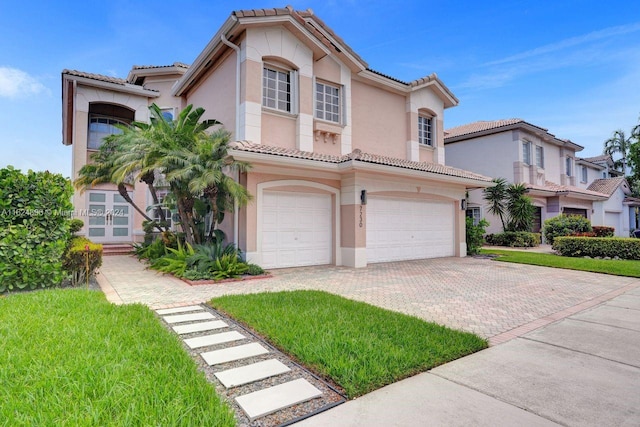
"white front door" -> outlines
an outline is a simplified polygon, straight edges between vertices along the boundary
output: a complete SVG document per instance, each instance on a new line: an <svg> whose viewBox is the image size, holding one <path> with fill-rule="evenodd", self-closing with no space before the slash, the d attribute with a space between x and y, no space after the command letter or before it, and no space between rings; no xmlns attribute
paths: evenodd
<svg viewBox="0 0 640 427"><path fill-rule="evenodd" d="M310 193L282 192L265 191L262 199L261 226L262 243L261 247L262 259L261 266L265 268L278 268L330 264L332 260L332 204L330 195Z"/></svg>
<svg viewBox="0 0 640 427"><path fill-rule="evenodd" d="M121 195L116 191L92 190L88 192L88 224L86 224L88 238L97 243L106 243L129 242L132 240L131 235L131 226L132 220L131 207Z"/></svg>
<svg viewBox="0 0 640 427"><path fill-rule="evenodd" d="M455 216L453 203L447 202L370 197L366 210L366 237L367 259L368 263L418 259L454 256Z"/></svg>

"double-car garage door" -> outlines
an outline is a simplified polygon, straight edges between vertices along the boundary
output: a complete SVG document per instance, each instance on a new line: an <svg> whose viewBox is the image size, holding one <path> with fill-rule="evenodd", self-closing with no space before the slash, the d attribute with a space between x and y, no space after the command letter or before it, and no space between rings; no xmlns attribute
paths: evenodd
<svg viewBox="0 0 640 427"><path fill-rule="evenodd" d="M370 197L366 209L366 254L368 263L454 256L454 208L451 202L428 201L377 197ZM276 268L331 264L333 260L333 225L332 200L329 194L267 191L263 194L261 219L262 231L262 265L266 268Z"/></svg>

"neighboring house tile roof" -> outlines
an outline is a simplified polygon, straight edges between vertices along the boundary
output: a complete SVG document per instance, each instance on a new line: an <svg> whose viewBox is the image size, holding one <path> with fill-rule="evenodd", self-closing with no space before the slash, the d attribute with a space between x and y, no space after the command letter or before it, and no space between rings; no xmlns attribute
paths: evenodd
<svg viewBox="0 0 640 427"><path fill-rule="evenodd" d="M490 182L493 179L482 175L456 168L432 163L411 161L395 158L377 155L363 152L358 149L347 155L339 156L316 153L252 143L248 141L237 141L232 144L232 149L242 151L285 157L317 161L322 162L338 164L354 160L358 161L402 168L468 179Z"/></svg>
<svg viewBox="0 0 640 427"><path fill-rule="evenodd" d="M526 123L523 119L517 118L512 118L510 119L506 119L491 121L479 121L459 126L445 130L445 139L465 135L496 129L520 123Z"/></svg>
<svg viewBox="0 0 640 427"><path fill-rule="evenodd" d="M550 181L545 181L545 185L543 186L532 184L525 184L527 189L541 191L546 192L550 192L558 194L565 193L570 193L579 194L598 197L607 198L611 195L589 189L584 189L577 187L573 186L569 186L557 184Z"/></svg>
<svg viewBox="0 0 640 427"><path fill-rule="evenodd" d="M589 185L588 190L606 194L610 196L618 189L618 187L626 181L624 177L613 177L615 178L598 179L594 181Z"/></svg>
<svg viewBox="0 0 640 427"><path fill-rule="evenodd" d="M64 69L61 74L66 74L90 79L100 81L121 85L123 86L127 84L127 82L125 79L98 74L90 73L74 70Z"/></svg>
<svg viewBox="0 0 640 427"><path fill-rule="evenodd" d="M159 65L161 66L153 65L135 65L131 68L135 70L143 69L164 68L169 68L173 67L182 68L189 68L189 65L181 62L176 61L172 64L168 65Z"/></svg>
<svg viewBox="0 0 640 427"><path fill-rule="evenodd" d="M606 154L602 154L604 155L601 155L593 157L583 158L583 160L590 162L600 162L605 161L609 162L611 160L611 156Z"/></svg>

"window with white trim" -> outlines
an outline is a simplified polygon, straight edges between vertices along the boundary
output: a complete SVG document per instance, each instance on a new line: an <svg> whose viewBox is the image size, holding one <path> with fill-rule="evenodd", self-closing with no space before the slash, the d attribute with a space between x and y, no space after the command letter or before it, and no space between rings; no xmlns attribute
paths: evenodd
<svg viewBox="0 0 640 427"><path fill-rule="evenodd" d="M536 146L535 150L536 154L536 166L539 168L544 168L544 151L542 146Z"/></svg>
<svg viewBox="0 0 640 427"><path fill-rule="evenodd" d="M262 105L265 107L289 113L293 113L292 90L292 72L274 67L270 65L263 68L263 92Z"/></svg>
<svg viewBox="0 0 640 427"><path fill-rule="evenodd" d="M316 100L315 117L319 119L339 123L341 122L341 109L340 88L332 85L319 82L316 82Z"/></svg>
<svg viewBox="0 0 640 427"><path fill-rule="evenodd" d="M566 157L565 164L565 171L567 176L572 176L572 158L570 157Z"/></svg>
<svg viewBox="0 0 640 427"><path fill-rule="evenodd" d="M161 209L164 213L168 228L172 228L172 214L171 210L167 207L165 203L165 199L171 191L168 189L157 189L156 192L157 197L160 204L163 205ZM153 208L151 212L152 212L152 217L154 221L161 222L161 216L156 208ZM150 204L154 203L149 195L150 200Z"/></svg>
<svg viewBox="0 0 640 427"><path fill-rule="evenodd" d="M531 142L525 140L525 141L522 142L523 154L523 163L527 165L531 165Z"/></svg>
<svg viewBox="0 0 640 427"><path fill-rule="evenodd" d="M466 210L466 217L472 218L473 220L473 224L477 226L481 219L480 207L468 207Z"/></svg>
<svg viewBox="0 0 640 427"><path fill-rule="evenodd" d="M581 169L581 182L586 183L587 181L588 176L587 173L588 173L587 168L586 166L582 166Z"/></svg>
<svg viewBox="0 0 640 427"><path fill-rule="evenodd" d="M160 108L161 114L167 121L173 121L175 117L175 109L172 107L169 107L165 108Z"/></svg>
<svg viewBox="0 0 640 427"><path fill-rule="evenodd" d="M418 140L419 144L429 146L433 146L433 118L424 116L418 116Z"/></svg>
<svg viewBox="0 0 640 427"><path fill-rule="evenodd" d="M103 142L104 138L114 134L121 134L122 130L116 127L116 125L127 125L127 123L111 117L96 115L92 114L89 118L89 124L87 148L96 150L99 149Z"/></svg>

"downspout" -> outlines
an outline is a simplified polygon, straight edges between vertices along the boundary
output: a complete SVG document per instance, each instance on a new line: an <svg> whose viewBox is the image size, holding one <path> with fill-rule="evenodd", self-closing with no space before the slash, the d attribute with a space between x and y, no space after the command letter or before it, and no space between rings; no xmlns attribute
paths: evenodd
<svg viewBox="0 0 640 427"><path fill-rule="evenodd" d="M240 129L240 89L241 67L241 58L240 47L230 42L223 33L221 39L222 43L233 49L236 53L236 79L235 102L235 132L234 136L237 141L239 139ZM239 208L238 203L234 200L234 217L233 242L237 248L238 247L239 237L239 214L238 210ZM236 171L233 178L238 182L239 180L239 173Z"/></svg>

